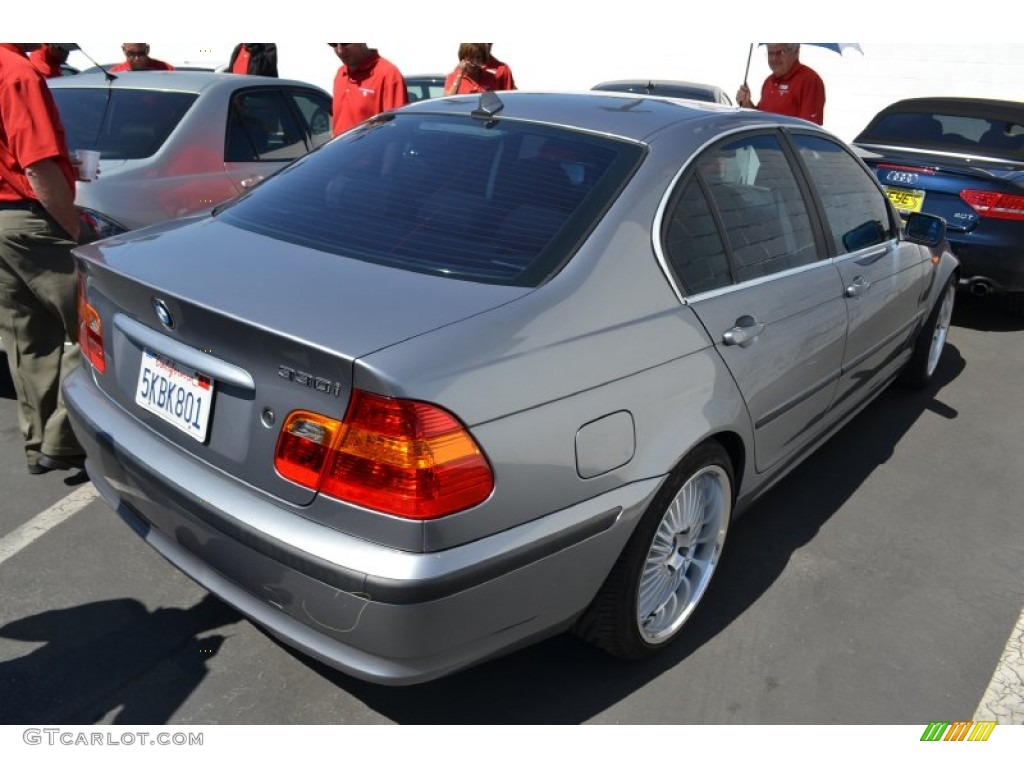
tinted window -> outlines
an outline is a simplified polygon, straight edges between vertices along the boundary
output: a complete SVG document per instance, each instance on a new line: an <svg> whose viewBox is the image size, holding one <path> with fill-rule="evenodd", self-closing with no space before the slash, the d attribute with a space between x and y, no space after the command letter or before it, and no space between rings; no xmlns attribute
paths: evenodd
<svg viewBox="0 0 1024 768"><path fill-rule="evenodd" d="M837 254L844 254L882 243L895 236L887 202L870 175L843 147L822 137L796 134L792 138L807 169L823 205Z"/></svg>
<svg viewBox="0 0 1024 768"><path fill-rule="evenodd" d="M289 168L220 214L229 223L281 239L348 257L461 279L527 285L540 283L566 260L638 162L643 150L634 144L567 130L521 123L399 113L370 123L334 141Z"/></svg>
<svg viewBox="0 0 1024 768"><path fill-rule="evenodd" d="M685 186L680 198L673 202L667 221L664 241L666 254L670 266L689 294L694 294L728 285L732 282L729 262L708 202L695 176Z"/></svg>
<svg viewBox="0 0 1024 768"><path fill-rule="evenodd" d="M197 94L127 89L54 88L52 92L66 132L69 149L98 149L103 159L137 159L151 156L160 148L197 98Z"/></svg>
<svg viewBox="0 0 1024 768"><path fill-rule="evenodd" d="M709 149L697 160L698 173L705 180L714 205L722 220L737 279L741 281L752 279L810 263L817 259L817 250L805 202L788 161L775 135L758 135L728 142Z"/></svg>
<svg viewBox="0 0 1024 768"><path fill-rule="evenodd" d="M926 112L895 112L882 115L857 138L858 142L889 144L901 146L921 146L954 152L1024 159L1024 121L974 115L956 115L946 114L941 111Z"/></svg>
<svg viewBox="0 0 1024 768"><path fill-rule="evenodd" d="M233 95L229 112L225 158L229 162L264 161L287 161L303 156L307 151L304 136L291 110L282 94L275 90L262 89L253 91L241 91Z"/></svg>

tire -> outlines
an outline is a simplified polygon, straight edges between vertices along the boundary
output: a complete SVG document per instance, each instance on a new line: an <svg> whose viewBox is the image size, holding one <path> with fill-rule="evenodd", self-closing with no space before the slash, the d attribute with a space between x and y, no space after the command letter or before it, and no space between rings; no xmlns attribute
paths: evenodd
<svg viewBox="0 0 1024 768"><path fill-rule="evenodd" d="M913 353L899 380L902 385L909 388L918 389L926 387L933 378L945 345L952 315L956 291L955 281L951 278L944 286L937 302L915 341Z"/></svg>
<svg viewBox="0 0 1024 768"><path fill-rule="evenodd" d="M706 591L720 559L731 518L734 498L733 469L729 457L719 443L709 442L697 447L674 470L645 513L601 589L573 630L581 638L620 658L631 660L643 659L661 650L677 637Z"/></svg>

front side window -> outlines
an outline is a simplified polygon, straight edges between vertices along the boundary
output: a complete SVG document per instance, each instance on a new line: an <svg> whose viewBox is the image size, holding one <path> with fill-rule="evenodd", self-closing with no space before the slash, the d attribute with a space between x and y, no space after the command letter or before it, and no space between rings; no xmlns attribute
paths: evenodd
<svg viewBox="0 0 1024 768"><path fill-rule="evenodd" d="M158 151L195 101L198 94L123 88L53 88L52 92L65 130L69 149L91 149L100 151L102 159L138 159L150 157Z"/></svg>
<svg viewBox="0 0 1024 768"><path fill-rule="evenodd" d="M482 121L474 118L399 113L368 122L294 164L219 214L228 223L273 237L342 256L450 278L517 285L538 285L565 262L624 184L644 153L638 144L574 131L506 120Z"/></svg>
<svg viewBox="0 0 1024 768"><path fill-rule="evenodd" d="M837 255L850 253L885 242L895 236L887 201L869 173L839 144L823 137L795 134L792 139L806 167L823 206Z"/></svg>

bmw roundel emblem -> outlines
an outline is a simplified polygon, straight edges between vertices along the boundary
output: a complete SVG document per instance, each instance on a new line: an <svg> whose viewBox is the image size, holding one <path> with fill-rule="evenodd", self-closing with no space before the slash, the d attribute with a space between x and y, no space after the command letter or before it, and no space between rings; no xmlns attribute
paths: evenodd
<svg viewBox="0 0 1024 768"><path fill-rule="evenodd" d="M174 326L174 319L164 301L160 299L153 299L153 307L156 315L161 324L168 329L172 329Z"/></svg>

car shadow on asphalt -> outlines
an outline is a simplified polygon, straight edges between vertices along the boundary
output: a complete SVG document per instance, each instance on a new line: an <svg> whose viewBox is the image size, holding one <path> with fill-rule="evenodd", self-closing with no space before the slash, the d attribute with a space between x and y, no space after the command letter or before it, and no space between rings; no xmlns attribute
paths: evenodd
<svg viewBox="0 0 1024 768"><path fill-rule="evenodd" d="M966 364L955 345L948 344L931 386L918 392L891 387L777 485L734 524L714 582L681 636L661 655L642 663L622 662L565 634L437 681L404 688L389 688L359 681L293 652L294 656L386 718L402 724L575 724L585 722L632 694L684 660L713 639L758 600L782 574L795 552L806 545L878 467L889 460L899 440L926 410L952 420L959 414L942 402L941 389L964 371Z"/></svg>
<svg viewBox="0 0 1024 768"><path fill-rule="evenodd" d="M49 611L10 622L0 628L1 638L43 644L26 655L0 663L0 677L5 689L0 701L0 724L95 724L118 709L110 724L167 724L175 712L208 675L207 662L217 653L224 639L223 635L198 636L202 633L239 621L241 616L210 594L191 608L161 608L149 612L140 601L126 598L101 601Z"/></svg>
<svg viewBox="0 0 1024 768"><path fill-rule="evenodd" d="M967 328L983 332L1010 333L1024 330L1024 316L1011 314L1006 308L1006 303L1004 297L994 296L981 297L961 291L957 293L952 321L954 326Z"/></svg>

